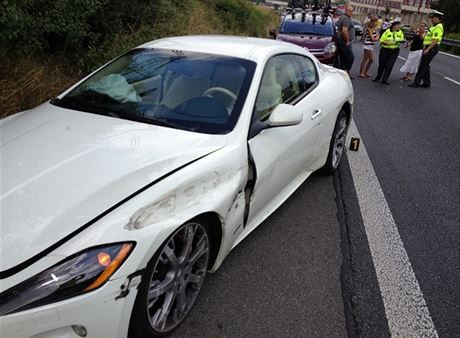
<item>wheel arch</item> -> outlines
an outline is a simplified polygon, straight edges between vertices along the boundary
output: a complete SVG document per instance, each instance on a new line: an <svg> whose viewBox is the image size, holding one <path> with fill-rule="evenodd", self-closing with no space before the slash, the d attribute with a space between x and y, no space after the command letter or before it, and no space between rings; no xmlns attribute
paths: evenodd
<svg viewBox="0 0 460 338"><path fill-rule="evenodd" d="M210 255L209 259L208 268L211 268L215 263L219 253L222 244L223 228L223 223L221 219L217 213L213 212L206 212L196 216L192 219L184 223L192 221L197 221L204 220L207 225L208 225L207 230L209 231L210 241Z"/></svg>
<svg viewBox="0 0 460 338"><path fill-rule="evenodd" d="M347 120L348 126L350 125L352 117L352 106L350 102L348 101L347 101L342 105L341 110L344 111L347 117Z"/></svg>

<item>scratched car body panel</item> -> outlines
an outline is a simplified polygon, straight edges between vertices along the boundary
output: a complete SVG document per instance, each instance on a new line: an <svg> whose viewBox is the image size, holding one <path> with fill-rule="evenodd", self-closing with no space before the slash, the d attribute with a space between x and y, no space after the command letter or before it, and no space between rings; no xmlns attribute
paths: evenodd
<svg viewBox="0 0 460 338"><path fill-rule="evenodd" d="M311 173L332 163L332 170L338 166L332 155L340 119L344 115L348 124L352 116L353 91L350 80L344 72L322 65L307 51L294 45L273 40L215 36L165 38L140 46L103 67L51 101L31 110L0 120L2 167L1 205L2 213L0 315L0 332L7 337L89 336L140 336L137 326L143 287L150 288L165 249L191 223L194 230L205 229L202 239L207 243L200 259L211 273L217 269L231 250L286 200ZM147 320L145 336L168 333L178 326L192 306L206 273L188 270L187 274L202 275L191 300L172 320L167 315L162 323L153 315L145 314ZM199 248L192 238L190 254ZM169 305L179 309L179 299Z"/></svg>

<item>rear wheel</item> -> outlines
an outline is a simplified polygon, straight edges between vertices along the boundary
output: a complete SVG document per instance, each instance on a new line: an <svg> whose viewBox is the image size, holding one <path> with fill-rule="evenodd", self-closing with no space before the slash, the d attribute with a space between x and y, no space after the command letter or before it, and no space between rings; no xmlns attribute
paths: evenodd
<svg viewBox="0 0 460 338"><path fill-rule="evenodd" d="M342 110L339 114L336 121L330 144L328 156L326 162L321 171L327 174L331 174L335 172L339 165L342 158L344 152L348 126L348 119L346 113Z"/></svg>
<svg viewBox="0 0 460 338"><path fill-rule="evenodd" d="M191 222L183 225L171 235L153 257L149 263L140 286L131 317L129 333L130 338L139 337L155 337L167 335L177 328L184 319L196 300L204 281L207 271L209 256L209 238L206 224L202 222Z"/></svg>

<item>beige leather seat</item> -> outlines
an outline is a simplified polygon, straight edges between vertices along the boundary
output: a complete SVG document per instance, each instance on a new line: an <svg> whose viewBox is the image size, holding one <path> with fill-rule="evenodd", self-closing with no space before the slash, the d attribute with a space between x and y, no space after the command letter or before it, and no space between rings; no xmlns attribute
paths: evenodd
<svg viewBox="0 0 460 338"><path fill-rule="evenodd" d="M282 102L281 87L276 80L276 71L275 64L271 62L267 67L264 74L258 96L256 102L256 107L259 119L263 120L267 118L271 112L278 104Z"/></svg>
<svg viewBox="0 0 460 338"><path fill-rule="evenodd" d="M242 66L228 65L229 66L224 65L217 68L212 78L212 87L221 87L229 90L238 96L243 81L246 74L246 70Z"/></svg>
<svg viewBox="0 0 460 338"><path fill-rule="evenodd" d="M201 96L205 90L207 90L210 86L210 82L209 69L206 68L206 64L202 63L192 63L190 64L179 64L173 75L171 77L171 82L165 90L161 103L162 104L169 108L174 108L186 101L193 98Z"/></svg>

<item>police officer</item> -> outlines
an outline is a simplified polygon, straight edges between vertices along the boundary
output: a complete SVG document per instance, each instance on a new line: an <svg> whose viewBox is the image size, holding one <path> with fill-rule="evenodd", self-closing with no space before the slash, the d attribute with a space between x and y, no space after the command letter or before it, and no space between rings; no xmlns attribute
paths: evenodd
<svg viewBox="0 0 460 338"><path fill-rule="evenodd" d="M431 86L430 73L430 64L435 55L438 53L439 45L441 42L443 35L443 26L441 22L442 18L444 14L438 11L433 11L431 14L431 20L433 25L429 29L423 40L423 52L420 64L414 82L408 85L410 87L421 87L428 88Z"/></svg>
<svg viewBox="0 0 460 338"><path fill-rule="evenodd" d="M392 70L395 62L399 53L399 47L401 43L405 41L404 34L400 28L401 20L400 18L396 18L391 21L391 26L384 31L380 39L380 44L379 61L378 72L376 78L372 81L376 82L381 80L382 84L389 85L388 80Z"/></svg>

